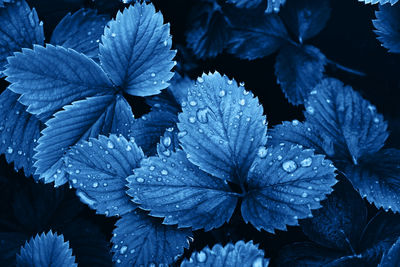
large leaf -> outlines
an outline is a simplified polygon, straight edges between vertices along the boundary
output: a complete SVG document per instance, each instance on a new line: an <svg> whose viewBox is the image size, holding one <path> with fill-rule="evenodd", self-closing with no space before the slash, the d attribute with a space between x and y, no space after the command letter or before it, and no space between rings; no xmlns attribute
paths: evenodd
<svg viewBox="0 0 400 267"><path fill-rule="evenodd" d="M20 252L17 256L17 267L43 266L71 267L77 267L74 256L72 256L72 249L69 248L69 242L64 242L64 237L61 235L53 234L51 231L46 234L44 233L33 238L22 247Z"/></svg>
<svg viewBox="0 0 400 267"><path fill-rule="evenodd" d="M123 13L118 12L116 19L111 21L106 27L100 48L100 60L104 69L109 75L114 84L129 94L139 96L147 96L157 94L163 89L168 86L168 81L172 78L173 74L171 70L174 65L173 57L175 56L175 51L170 50L172 42L169 32L169 24L163 24L163 18L161 13L156 13L153 4L137 3L135 5L125 9Z"/></svg>
<svg viewBox="0 0 400 267"><path fill-rule="evenodd" d="M258 99L253 97L252 93L246 91L244 87L238 85L235 80L230 80L217 72L199 77L196 85L188 88L188 102L183 107L183 113L179 114L179 121L178 125L181 145L188 155L188 159L203 170L221 179L239 182L245 179L252 162L257 155L258 149L265 145L267 128L262 106L259 105Z"/></svg>
<svg viewBox="0 0 400 267"><path fill-rule="evenodd" d="M345 171L348 178L359 191L362 196L367 198L367 200L379 208L382 207L386 210L390 209L396 212L400 212L400 150L394 149L385 149L372 154L368 155L363 158L358 166L349 165Z"/></svg>
<svg viewBox="0 0 400 267"><path fill-rule="evenodd" d="M392 7L387 5L379 6L379 10L375 12L376 18L373 22L374 27L376 28L375 32L378 36L377 38L382 44L386 48L391 52L396 53L400 53L400 31L398 25L400 18L400 5L396 5Z"/></svg>
<svg viewBox="0 0 400 267"><path fill-rule="evenodd" d="M289 0L282 10L282 14L283 18L291 31L298 39L301 44L303 41L313 37L319 33L325 26L330 16L330 11L329 0Z"/></svg>
<svg viewBox="0 0 400 267"><path fill-rule="evenodd" d="M275 14L265 14L262 10L258 9L248 11L243 16L243 9L231 10L228 14L229 19L230 17L232 34L229 43L229 47L228 52L240 58L252 60L257 58L261 58L269 55L275 52L283 45L287 43L290 38L283 22L279 16Z"/></svg>
<svg viewBox="0 0 400 267"><path fill-rule="evenodd" d="M194 252L191 256L189 260L184 260L181 265L181 267L187 267L218 266L241 267L267 267L269 263L269 260L264 258L264 252L258 248L258 245L253 244L253 241L246 243L243 241L239 241L235 244L229 243L224 247L219 244L214 245L212 249L207 247L199 252Z"/></svg>
<svg viewBox="0 0 400 267"><path fill-rule="evenodd" d="M53 31L51 38L51 43L54 45L59 45L67 48L71 48L78 52L82 53L91 58L97 58L98 54L100 39L104 31L104 28L108 20L107 16L103 15L98 15L96 10L88 9L80 9L72 15L69 13L63 18Z"/></svg>
<svg viewBox="0 0 400 267"><path fill-rule="evenodd" d="M251 169L247 180L248 188L248 192L244 198L241 209L242 215L245 221L250 223L259 230L264 229L269 232L274 232L274 229L286 230L286 225L298 225L298 219L312 217L311 210L321 208L320 201L326 198L326 195L333 191L332 186L336 183L333 165L321 155L314 155L312 150L303 150L297 146L292 146L282 143L281 145L265 149L254 162Z"/></svg>
<svg viewBox="0 0 400 267"><path fill-rule="evenodd" d="M8 57L9 64L4 73L8 76L6 80L12 83L8 88L16 93L21 94L19 101L28 107L27 111L33 114L39 115L47 113L54 113L66 105L74 101L98 94L112 94L114 90L109 80L104 72L95 62L84 55L73 50L57 46L47 45L47 47L38 46L34 46L33 50L29 49L23 49L22 53L15 53L15 57Z"/></svg>
<svg viewBox="0 0 400 267"><path fill-rule="evenodd" d="M106 135L111 133L120 134L129 137L133 121L133 115L130 106L122 96L118 95L106 95L93 97L84 100L73 102L72 105L65 106L63 110L56 113L53 118L46 122L47 127L42 131L42 135L35 150L38 152L34 156L37 160L34 166L37 167L36 172L44 179L46 183L55 181L55 187L64 184L67 180L66 174L64 167L63 156L68 149L82 140L86 140L91 137L96 137L100 134Z"/></svg>
<svg viewBox="0 0 400 267"><path fill-rule="evenodd" d="M43 45L44 39L43 27L39 20L35 9L30 9L25 0L10 4L6 4L4 8L0 8L0 23L1 27L0 36L0 76L3 76L2 72L7 62L7 57L13 55L14 52L21 51L22 48L31 48L35 44ZM0 6L4 6L2 2ZM4 2L10 2L9 0Z"/></svg>
<svg viewBox="0 0 400 267"><path fill-rule="evenodd" d="M383 116L376 112L376 108L363 98L349 86L344 86L340 81L333 79L325 79L312 91L306 103L306 108L307 112L305 113L306 121L312 126L313 130L318 131L322 137L333 144L336 157L342 160L348 160L357 165L359 158L366 154L377 152L383 145L388 136L387 130L387 123L383 120Z"/></svg>
<svg viewBox="0 0 400 267"><path fill-rule="evenodd" d="M14 166L16 170L23 168L26 176L30 176L34 173L33 166L33 162L34 148L40 136L40 131L41 123L37 118L27 112L26 111L26 107L21 104L17 101L19 96L11 91L7 89L0 95L0 141L1 139L0 153L4 153L8 162L14 162Z"/></svg>
<svg viewBox="0 0 400 267"><path fill-rule="evenodd" d="M187 160L186 155L182 150L172 154L168 157L153 157L143 160L141 164L141 168L135 170L135 174L127 178L130 188L127 193L133 197L133 201L139 204L142 209L146 210L150 210L150 215L157 217L164 217L163 223L169 225L178 224L178 227L191 227L195 230L203 228L207 231L219 227L224 223L229 220L232 215L236 205L237 197L235 193L231 193L229 186L220 179L214 177L202 171L196 166L192 164Z"/></svg>
<svg viewBox="0 0 400 267"><path fill-rule="evenodd" d="M183 249L189 246L188 238L192 235L191 231L186 229L181 229L171 226L162 225L160 221L147 215L143 211L138 210L125 214L117 221L112 240L113 245L112 250L114 254L113 261L122 266L151 266L168 265L172 263L177 256L183 254Z"/></svg>
<svg viewBox="0 0 400 267"><path fill-rule="evenodd" d="M313 212L313 218L302 221L301 224L303 231L310 239L322 246L343 251L349 253L351 253L358 248L358 243L367 221L367 211L364 202L348 181L345 180L340 182L334 187L335 191L324 201L322 203L323 207Z"/></svg>
<svg viewBox="0 0 400 267"><path fill-rule="evenodd" d="M69 179L73 187L77 189L77 194L81 200L99 213L108 216L121 215L132 211L135 207L126 194L126 178L131 174L133 169L139 167L139 162L144 156L142 150L133 142L129 142L122 136L110 135L110 137L100 136L98 139L90 138L88 142L82 142L74 146L66 156L67 171L69 174Z"/></svg>
<svg viewBox="0 0 400 267"><path fill-rule="evenodd" d="M378 267L388 267L399 266L400 264L400 238L398 238L396 242L384 255L382 258L380 263Z"/></svg>
<svg viewBox="0 0 400 267"><path fill-rule="evenodd" d="M303 104L311 91L322 79L326 60L325 56L314 46L299 46L287 45L281 49L277 57L275 65L275 73L277 77L277 81L281 86L284 93L289 102L295 105Z"/></svg>

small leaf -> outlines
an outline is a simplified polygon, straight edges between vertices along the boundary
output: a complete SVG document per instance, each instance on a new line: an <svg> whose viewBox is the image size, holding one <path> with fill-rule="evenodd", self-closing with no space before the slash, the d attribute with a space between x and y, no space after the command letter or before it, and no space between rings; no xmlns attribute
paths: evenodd
<svg viewBox="0 0 400 267"><path fill-rule="evenodd" d="M244 197L241 209L242 215L246 223L249 222L258 230L263 229L272 233L276 229L285 230L287 225L298 225L298 219L303 219L308 217L312 217L311 210L321 208L320 201L326 198L326 195L333 191L332 186L336 183L333 165L322 156L313 154L312 150L302 150L297 146L286 145L283 143L275 147L270 147L262 153L255 160L250 170L247 181L248 187L248 194Z"/></svg>
<svg viewBox="0 0 400 267"><path fill-rule="evenodd" d="M123 13L118 12L116 19L111 21L105 29L100 48L100 59L102 66L116 86L120 87L129 94L137 96L147 96L157 94L168 86L168 81L172 78L173 74L171 70L174 65L173 57L175 56L175 51L170 50L172 42L169 30L169 24L163 24L163 18L161 13L155 11L153 4L137 3L135 5L125 9Z"/></svg>
<svg viewBox="0 0 400 267"><path fill-rule="evenodd" d="M184 260L181 265L181 267L186 267L219 266L225 265L223 266L252 267L267 267L269 263L268 259L264 258L264 252L258 248L258 245L253 244L253 240L246 243L243 241L239 241L234 244L230 243L223 247L219 244L214 245L212 249L207 247L199 252L193 252L189 260Z"/></svg>
<svg viewBox="0 0 400 267"><path fill-rule="evenodd" d="M359 166L348 165L345 171L347 177L359 191L362 196L367 198L369 202L374 204L378 208L382 207L386 210L390 209L395 212L400 212L400 164L400 150L394 149L385 149L361 158Z"/></svg>
<svg viewBox="0 0 400 267"><path fill-rule="evenodd" d="M375 32L378 36L377 39L381 42L383 46L389 50L389 52L396 53L400 53L400 31L398 26L398 22L400 19L400 5L396 5L392 7L388 5L383 5L385 6L380 5L378 11L375 11L376 19L372 21L375 28L376 28Z"/></svg>
<svg viewBox="0 0 400 267"><path fill-rule="evenodd" d="M18 100L23 104L28 106L27 111L36 115L49 115L48 112L54 113L66 105L74 101L98 94L113 94L114 90L109 80L104 72L95 62L84 55L73 50L57 46L47 45L47 47L38 46L34 46L33 50L29 49L23 49L22 53L15 53L15 57L8 57L9 64L4 73L8 76L6 80L12 83L8 88L14 92L22 95Z"/></svg>
<svg viewBox="0 0 400 267"><path fill-rule="evenodd" d="M227 14L230 19L231 23L232 32L229 44L228 52L242 59L253 60L257 58L261 58L269 55L275 52L282 46L287 43L290 38L283 22L279 16L275 14L266 14L261 10L255 10L247 11L249 14L243 15L243 9L235 10L233 9Z"/></svg>
<svg viewBox="0 0 400 267"><path fill-rule="evenodd" d="M127 178L129 185L128 194L132 197L134 202L140 204L140 208L146 210L150 210L150 215L157 217L165 217L163 223L167 225L178 224L179 228L191 227L195 230L204 228L206 231L217 228L230 219L236 206L237 198L235 194L230 192L229 186L220 179L214 177L200 170L186 159L186 155L182 150L172 154L168 157L153 157L146 159L141 162L141 168L135 170L135 174Z"/></svg>
<svg viewBox="0 0 400 267"><path fill-rule="evenodd" d="M68 267L72 266L75 267L79 266L75 263L75 258L72 254L72 249L69 248L69 242L64 242L64 237L61 235L53 234L50 230L47 234L37 235L28 242L22 247L20 252L17 256L17 267L40 266L49 266Z"/></svg>
<svg viewBox="0 0 400 267"><path fill-rule="evenodd" d="M381 260L380 265L379 263L378 267L388 267L399 266L400 264L400 238L398 238L396 242L384 255Z"/></svg>
<svg viewBox="0 0 400 267"><path fill-rule="evenodd" d="M107 16L102 15L98 15L96 10L88 9L81 9L73 14L69 13L60 21L54 30L51 37L51 43L54 45L58 45L67 48L71 48L78 52L82 53L91 58L97 58L98 54L100 39L104 31L104 28L108 20Z"/></svg>
<svg viewBox="0 0 400 267"><path fill-rule="evenodd" d="M367 210L363 201L348 181L344 180L335 185L334 191L326 200L322 202L323 207L313 212L313 218L302 221L301 226L304 233L312 240L322 246L343 251L346 253L353 253L358 247L358 243L367 221Z"/></svg>
<svg viewBox="0 0 400 267"><path fill-rule="evenodd" d="M275 68L275 73L277 77L277 81L281 86L284 93L289 102L295 105L303 104L308 97L310 92L322 79L326 60L325 56L319 51L319 49L313 46L299 46L287 45L281 49L276 59Z"/></svg>
<svg viewBox="0 0 400 267"><path fill-rule="evenodd" d="M7 57L13 55L14 52L21 51L22 48L31 48L35 44L44 45L44 38L43 27L39 20L35 9L31 10L26 1L22 0L15 3L3 5L12 1L10 1L2 1L0 4L0 24L2 28L0 35L0 76L3 76L2 72L7 62Z"/></svg>
<svg viewBox="0 0 400 267"><path fill-rule="evenodd" d="M249 169L260 148L266 144L266 119L263 115L263 109L256 98L242 86L238 87L237 82L217 73L200 76L196 85L188 88L188 102L183 105L183 113L179 114L179 121L178 125L180 140L183 149L188 155L188 159L203 170L219 178L236 182L245 180Z"/></svg>
<svg viewBox="0 0 400 267"><path fill-rule="evenodd" d="M317 35L325 26L330 16L331 9L329 5L329 0L291 0L286 4L282 10L282 15L283 19L286 23L291 31L298 39L300 43Z"/></svg>
<svg viewBox="0 0 400 267"><path fill-rule="evenodd" d="M116 226L113 232L114 234L111 240L113 244L112 250L114 254L113 259L117 265L126 266L137 266L168 265L172 263L177 256L183 254L183 249L189 246L188 238L192 236L191 231L186 229L177 229L176 227L163 225L157 220L148 216L143 211L138 210L125 214L117 221Z"/></svg>
<svg viewBox="0 0 400 267"><path fill-rule="evenodd" d="M37 118L26 111L26 107L21 104L17 101L19 96L11 91L7 89L0 95L0 105L1 109L0 116L0 138L2 143L0 147L0 153L5 154L7 162L14 162L14 166L16 171L23 168L26 176L30 176L34 173L33 164L34 147L36 146L36 142L40 136L40 128L43 126Z"/></svg>
<svg viewBox="0 0 400 267"><path fill-rule="evenodd" d="M42 131L42 135L38 141L38 146L34 149L38 152L34 156L37 160L34 165L36 168L36 174L40 175L46 183L55 181L55 187L64 184L67 180L63 159L65 152L72 146L82 140L86 140L91 137L96 137L100 134L106 135L111 133L120 134L129 137L133 121L133 115L129 105L123 97L119 95L107 95L92 97L84 100L73 102L72 105L65 106L63 110L56 113L53 118L46 122L47 127Z"/></svg>
<svg viewBox="0 0 400 267"><path fill-rule="evenodd" d="M100 135L98 139L90 138L88 142L82 142L76 145L70 150L66 156L67 171L69 174L69 180L73 187L77 189L77 194L85 204L87 204L98 213L108 216L121 215L132 211L135 207L126 194L126 177L132 174L132 170L139 167L139 163L144 156L142 150L133 142L129 142L122 136L111 135L107 137Z"/></svg>

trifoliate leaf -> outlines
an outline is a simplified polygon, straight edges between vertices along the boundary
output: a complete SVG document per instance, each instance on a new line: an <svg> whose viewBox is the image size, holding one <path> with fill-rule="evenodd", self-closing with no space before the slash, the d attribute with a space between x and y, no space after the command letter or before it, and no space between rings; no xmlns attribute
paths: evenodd
<svg viewBox="0 0 400 267"><path fill-rule="evenodd" d="M192 49L196 57L201 59L214 57L221 53L226 46L230 36L230 32L228 28L229 23L219 4L215 1L207 3L202 3L199 5L194 7L191 16L191 30L186 35L186 40L188 44L188 47Z"/></svg>
<svg viewBox="0 0 400 267"><path fill-rule="evenodd" d="M253 244L253 241L246 243L243 241L239 241L234 244L230 243L223 247L222 245L218 244L214 245L212 249L207 247L199 252L194 252L191 256L189 260L184 260L181 265L181 267L223 266L236 267L267 267L269 263L268 259L264 258L264 252L258 248L258 245Z"/></svg>
<svg viewBox="0 0 400 267"><path fill-rule="evenodd" d="M278 146L260 149L258 155L251 168L247 180L248 192L244 198L241 209L242 215L245 221L250 223L259 230L264 229L269 232L274 232L274 229L286 230L286 225L298 225L298 219L312 217L311 210L321 208L320 201L326 198L326 195L333 191L332 186L336 183L333 165L321 155L314 155L312 150L303 150L296 146L291 146L283 143Z"/></svg>
<svg viewBox="0 0 400 267"><path fill-rule="evenodd" d="M303 104L308 97L310 92L322 79L326 60L325 56L319 51L319 49L313 46L299 46L287 45L281 49L276 59L275 69L275 73L277 77L277 81L280 85L285 95L289 102L295 105Z"/></svg>
<svg viewBox="0 0 400 267"><path fill-rule="evenodd" d="M48 266L69 267L71 266L76 267L78 266L75 262L75 258L72 254L72 249L69 248L69 242L64 242L64 237L61 235L53 234L51 230L47 234L43 233L33 238L22 247L20 252L17 256L17 267L44 266Z"/></svg>
<svg viewBox="0 0 400 267"><path fill-rule="evenodd" d="M290 38L283 22L279 16L275 14L266 14L261 10L251 10L243 16L243 10L232 10L228 13L231 23L232 33L230 38L228 52L242 59L252 60L270 55L279 49L283 45L287 43Z"/></svg>
<svg viewBox="0 0 400 267"><path fill-rule="evenodd" d="M347 177L359 191L362 197L366 197L368 201L372 203L378 208L382 207L386 210L390 209L395 212L400 212L400 164L400 150L394 149L385 149L361 158L359 166L349 165L345 171Z"/></svg>
<svg viewBox="0 0 400 267"><path fill-rule="evenodd" d="M400 18L400 5L391 6L387 5L379 6L379 10L375 12L376 19L372 21L375 28L376 28L375 32L378 36L377 39L381 42L383 46L389 50L389 52L396 53L400 53L400 31L398 26L398 22Z"/></svg>
<svg viewBox="0 0 400 267"><path fill-rule="evenodd" d="M117 266L156 266L163 265L167 266L173 262L177 256L183 254L183 249L189 246L188 238L192 235L191 231L186 229L181 229L171 226L162 225L160 221L147 215L142 211L136 210L122 216L122 218L117 221L112 240L113 245L112 250L114 254L113 259Z"/></svg>
<svg viewBox="0 0 400 267"><path fill-rule="evenodd" d="M163 24L163 18L160 12L156 13L153 4L137 3L135 5L125 9L123 13L118 12L116 19L109 22L104 32L100 46L100 59L102 66L116 86L121 87L123 91L129 94L137 96L147 96L157 94L168 86L168 81L172 78L173 74L171 70L174 65L173 58L176 52L171 50L172 41L169 32L169 24Z"/></svg>
<svg viewBox="0 0 400 267"><path fill-rule="evenodd" d="M333 79L325 79L319 85L314 88L305 104L306 108L305 116L308 123L328 142L332 142L335 156L343 160L352 160L356 166L360 157L366 154L377 152L383 145L388 136L387 130L387 123L383 120L383 116L376 112L376 108L363 98L349 86L344 86L340 81Z"/></svg>
<svg viewBox="0 0 400 267"><path fill-rule="evenodd" d="M43 45L44 39L43 27L39 20L35 9L31 10L26 1L22 0L15 3L4 5L4 2L8 3L12 1L2 1L0 4L0 22L2 29L0 35L0 76L3 76L2 72L7 62L7 57L13 55L14 52L21 51L22 48L31 48L35 44Z"/></svg>
<svg viewBox="0 0 400 267"><path fill-rule="evenodd" d="M26 107L21 104L17 101L19 96L11 91L7 89L0 95L0 106L1 110L0 115L0 141L1 139L0 153L5 154L6 159L9 163L14 162L15 171L23 168L26 176L30 176L34 173L33 166L33 161L34 149L37 140L40 136L41 123L37 118L26 111Z"/></svg>
<svg viewBox="0 0 400 267"><path fill-rule="evenodd" d="M22 53L15 53L15 57L8 57L9 64L4 73L8 76L7 79L11 84L8 88L14 92L22 95L19 99L20 102L28 107L27 111L33 114L39 115L50 112L55 112L73 101L98 94L111 94L115 92L110 82L103 70L95 62L84 55L73 50L57 46L47 45L47 47L38 46L34 46L33 50L29 49L23 49Z"/></svg>
<svg viewBox="0 0 400 267"><path fill-rule="evenodd" d="M396 242L384 255L381 260L380 265L379 263L378 267L388 267L399 266L400 264L400 238L398 238Z"/></svg>
<svg viewBox="0 0 400 267"><path fill-rule="evenodd" d="M129 105L123 97L119 95L107 95L92 97L84 100L73 102L72 105L65 106L63 110L56 113L53 118L46 122L47 127L42 131L42 135L38 142L38 146L34 149L38 152L34 156L37 160L34 165L37 169L36 172L47 183L55 181L55 187L64 184L67 180L63 159L65 152L72 146L82 140L86 140L91 137L96 137L100 134L106 135L111 133L120 134L124 136L129 136L133 121L133 115Z"/></svg>
<svg viewBox="0 0 400 267"><path fill-rule="evenodd" d="M357 0L360 2L364 2L366 4L379 4L381 5L389 3L392 5L393 5L399 1L397 0Z"/></svg>
<svg viewBox="0 0 400 267"><path fill-rule="evenodd" d="M59 45L67 48L71 48L78 52L82 53L91 58L97 58L98 54L100 39L104 31L104 28L109 19L104 15L98 15L96 10L88 9L81 9L73 14L69 13L63 18L53 31L51 38L51 43L54 45Z"/></svg>
<svg viewBox="0 0 400 267"><path fill-rule="evenodd" d="M331 10L329 4L329 0L289 0L282 10L282 15L284 20L292 32L298 39L301 44L303 41L313 37L319 33L325 26L329 19Z"/></svg>
<svg viewBox="0 0 400 267"><path fill-rule="evenodd" d="M90 138L88 142L82 142L76 145L70 150L66 156L67 171L69 174L69 180L73 187L77 189L77 194L84 203L88 205L98 213L108 216L121 215L129 212L136 208L126 193L126 177L132 174L132 170L139 167L139 163L144 156L142 150L133 142L129 142L122 136L111 135L107 137L100 135L98 139Z"/></svg>
<svg viewBox="0 0 400 267"><path fill-rule="evenodd" d="M233 181L244 181L251 165L257 154L258 149L266 144L266 135L267 129L265 116L263 116L263 109L256 98L242 86L238 86L237 82L215 72L198 78L196 85L189 88L187 103L183 104L183 113L179 114L179 121L178 125L180 141L184 151L188 154L188 159L203 170L221 179Z"/></svg>
<svg viewBox="0 0 400 267"><path fill-rule="evenodd" d="M301 226L304 233L313 241L322 246L350 253L354 252L354 248L358 248L358 243L367 221L367 211L363 201L359 195L348 181L345 180L340 182L334 187L334 191L326 200L322 202L323 207L313 212L313 218L302 221Z"/></svg>
<svg viewBox="0 0 400 267"><path fill-rule="evenodd" d="M140 207L145 210L150 210L150 215L157 217L164 217L163 224L170 225L178 224L178 227L191 227L195 230L203 228L207 231L219 227L231 218L236 205L237 199L236 194L231 192L229 186L220 179L212 176L202 171L196 166L192 164L187 160L186 155L182 150L172 154L168 157L153 157L146 159L141 162L141 168L135 170L135 174L127 178L129 185L128 194L132 197L134 202L140 204Z"/></svg>

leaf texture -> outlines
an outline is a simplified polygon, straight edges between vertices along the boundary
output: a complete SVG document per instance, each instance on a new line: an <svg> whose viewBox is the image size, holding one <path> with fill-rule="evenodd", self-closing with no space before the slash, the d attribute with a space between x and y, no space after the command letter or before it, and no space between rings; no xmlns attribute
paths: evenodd
<svg viewBox="0 0 400 267"><path fill-rule="evenodd" d="M366 4L379 4L381 5L389 3L392 5L393 5L399 1L397 0L357 0L360 2L364 2Z"/></svg>
<svg viewBox="0 0 400 267"><path fill-rule="evenodd" d="M379 6L379 10L375 12L376 19L372 21L375 28L376 28L375 32L378 36L377 39L381 42L383 46L389 50L389 52L396 53L400 53L400 31L398 26L398 22L400 18L400 6L398 5L393 6L383 5L384 6Z"/></svg>

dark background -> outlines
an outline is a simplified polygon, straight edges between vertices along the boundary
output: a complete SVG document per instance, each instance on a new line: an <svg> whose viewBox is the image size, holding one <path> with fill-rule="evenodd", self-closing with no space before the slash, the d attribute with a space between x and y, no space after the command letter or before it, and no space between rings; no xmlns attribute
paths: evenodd
<svg viewBox="0 0 400 267"><path fill-rule="evenodd" d="M320 34L307 42L316 46L330 59L345 66L364 72L366 76L359 76L342 71L332 66L327 67L327 75L335 77L350 85L364 97L377 107L378 112L382 113L389 124L390 135L386 146L400 148L400 70L400 55L388 53L376 39L372 22L377 6L366 5L355 0L332 0L331 4L332 10L331 18L326 27ZM275 55L253 61L239 60L228 54L223 54L214 59L197 61L198 66L187 74L194 78L205 72L216 70L246 84L246 89L253 91L263 105L270 127L285 120L302 119L303 106L295 107L288 103L276 81L274 71ZM291 227L285 232L279 231L274 235L259 231L245 224L236 213L229 224L207 233L200 231L195 232L194 241L191 251L186 251L185 257L194 249L198 250L207 245L211 246L219 242L224 243L241 239L254 241L261 244L268 257L274 256L283 245L307 239L298 227ZM38 186L33 183L31 178L25 178L22 172L15 172L13 166L6 163L4 156L0 156L0 163L0 213L0 232L11 231L13 223L18 224L15 213L16 197L23 188L34 188ZM105 0L96 1L66 0L61 1L34 0L28 1L31 7L35 7L44 25L47 40L58 21L68 12L73 12L82 7L98 8L100 12L113 16L122 5L117 1ZM185 31L190 28L188 22L191 9L198 0L152 0L156 8L162 12L166 22L170 22L174 46L185 46ZM106 238L110 238L115 220L95 215L95 213L79 203L79 211L74 218L83 218L98 226ZM62 229L53 218L34 229L18 229L28 237L36 230L53 228ZM142 99L130 98L134 113L138 116L148 111ZM51 216L59 216L66 208L62 206ZM31 198L44 198L43 194L34 194ZM369 206L370 216L377 210ZM68 200L76 198L73 194L67 194ZM3 80L1 84L3 91L7 85ZM54 191L51 187L46 187L47 192ZM75 228L79 232L79 223Z"/></svg>

